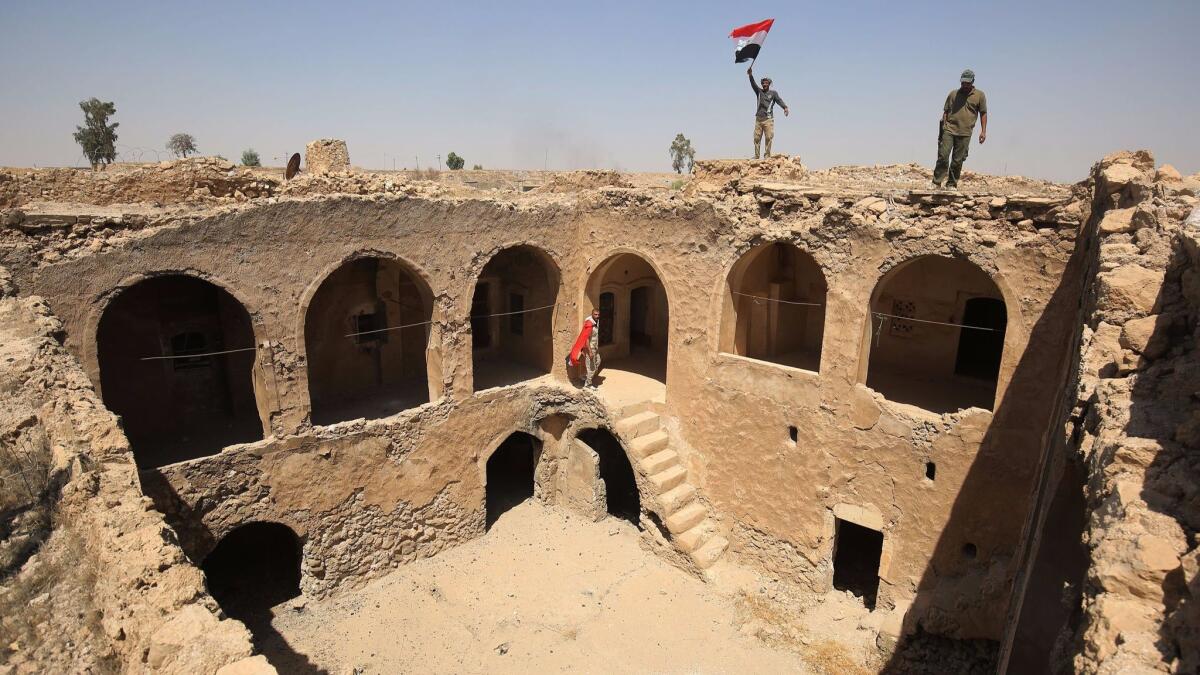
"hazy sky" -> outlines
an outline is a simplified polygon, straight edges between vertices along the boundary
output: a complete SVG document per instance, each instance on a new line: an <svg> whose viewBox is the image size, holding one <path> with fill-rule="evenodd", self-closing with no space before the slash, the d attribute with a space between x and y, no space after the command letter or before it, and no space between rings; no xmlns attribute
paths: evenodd
<svg viewBox="0 0 1200 675"><path fill-rule="evenodd" d="M1103 154L1121 148L1147 148L1185 173L1200 171L1200 0L1121 2L910 2L857 0L813 2L440 2L72 2L0 0L0 165L80 165L84 158L70 136L83 117L76 103L91 96L116 102L121 159L156 160L171 132L193 133L202 152L236 160L244 148L254 147L267 164L319 137L346 139L354 165L378 168L428 166L451 151L490 168L604 168L669 171L668 145L678 131L690 137L700 158L744 157L751 151L754 99L727 35L733 26L775 17L755 73L772 77L793 115L776 119L776 151L801 155L808 166L933 161L941 103L964 67L974 68L991 111L988 143L971 147L968 169L1075 181Z"/></svg>

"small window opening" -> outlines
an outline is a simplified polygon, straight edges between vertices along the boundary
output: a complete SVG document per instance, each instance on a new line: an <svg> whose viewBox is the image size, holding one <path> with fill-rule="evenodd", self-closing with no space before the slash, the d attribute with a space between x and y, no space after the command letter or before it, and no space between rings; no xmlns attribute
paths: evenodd
<svg viewBox="0 0 1200 675"><path fill-rule="evenodd" d="M523 336L524 330L524 296L517 293L510 293L509 298L509 312L513 312L509 317L509 328L511 333L519 336Z"/></svg>
<svg viewBox="0 0 1200 675"><path fill-rule="evenodd" d="M795 426L788 426L788 432L790 440L795 445L798 441L798 428Z"/></svg>
<svg viewBox="0 0 1200 675"><path fill-rule="evenodd" d="M208 343L205 335L200 332L184 332L171 337L171 355L176 356L185 356L191 354L201 354L208 350ZM171 360L175 371L208 367L211 363L211 356L193 356L186 358L177 358Z"/></svg>
<svg viewBox="0 0 1200 675"><path fill-rule="evenodd" d="M935 480L936 472L936 465L933 461L928 461L925 465L925 477L931 481Z"/></svg>
<svg viewBox="0 0 1200 675"><path fill-rule="evenodd" d="M870 610L875 610L879 581L878 574L882 551L883 535L879 531L864 527L848 521L837 519L836 524L833 585L835 589L847 591L863 599L864 605Z"/></svg>
<svg viewBox="0 0 1200 675"><path fill-rule="evenodd" d="M386 331L380 330L386 327L381 315L377 313L363 313L353 316L353 330L356 344L386 343Z"/></svg>
<svg viewBox="0 0 1200 675"><path fill-rule="evenodd" d="M977 556L977 548L975 544L971 543L965 543L962 548L962 554L964 559L969 560L974 560Z"/></svg>

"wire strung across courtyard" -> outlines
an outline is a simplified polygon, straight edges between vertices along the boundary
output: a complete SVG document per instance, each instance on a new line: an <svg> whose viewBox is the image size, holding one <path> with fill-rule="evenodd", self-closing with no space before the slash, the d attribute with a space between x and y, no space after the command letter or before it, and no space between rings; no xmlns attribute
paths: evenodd
<svg viewBox="0 0 1200 675"><path fill-rule="evenodd" d="M189 358L196 358L252 351L257 351L258 347L243 348L210 352L152 356L139 358L143 361L180 359ZM398 330L406 328L428 325L433 323L432 319L419 322L364 331L349 333L343 336L348 338L363 335ZM468 321L473 320L527 313L557 307L557 303L521 310L473 316L468 317Z"/></svg>

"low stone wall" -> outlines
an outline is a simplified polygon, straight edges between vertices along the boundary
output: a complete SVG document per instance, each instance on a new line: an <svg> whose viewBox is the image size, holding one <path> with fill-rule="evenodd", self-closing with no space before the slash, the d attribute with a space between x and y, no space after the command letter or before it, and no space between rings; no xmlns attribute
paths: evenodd
<svg viewBox="0 0 1200 675"><path fill-rule="evenodd" d="M39 297L0 297L0 409L6 410L0 436L7 457L16 451L16 438L37 439L25 442L22 455L42 457L47 468L47 503L53 514L53 530L43 544L0 585L0 605L5 608L0 624L0 656L18 672L42 672L213 673L236 662L239 672L274 673L261 657L252 657L250 634L240 622L222 619L215 603L206 593L200 570L189 564L169 527L140 488L128 444L113 415L105 409L79 365L54 338L63 328Z"/></svg>

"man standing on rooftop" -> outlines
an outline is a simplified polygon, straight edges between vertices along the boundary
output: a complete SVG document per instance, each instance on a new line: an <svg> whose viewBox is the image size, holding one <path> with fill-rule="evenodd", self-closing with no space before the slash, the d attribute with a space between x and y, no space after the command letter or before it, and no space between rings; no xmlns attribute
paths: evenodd
<svg viewBox="0 0 1200 675"><path fill-rule="evenodd" d="M756 121L754 131L754 158L759 159L760 142L765 134L765 157L770 158L774 132L773 123L773 108L776 103L783 109L785 116L789 115L789 110L777 91L771 89L772 81L768 76L761 79L761 87L755 81L751 66L747 71L753 91L757 94L757 100Z"/></svg>
<svg viewBox="0 0 1200 675"><path fill-rule="evenodd" d="M951 189L957 188L963 164L968 154L970 139L976 120L981 118L980 144L985 143L988 118L986 97L983 91L974 86L975 74L968 68L960 75L960 87L950 92L946 98L940 129L938 148L938 156L933 175L934 186L939 187L945 182L945 187Z"/></svg>

